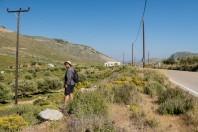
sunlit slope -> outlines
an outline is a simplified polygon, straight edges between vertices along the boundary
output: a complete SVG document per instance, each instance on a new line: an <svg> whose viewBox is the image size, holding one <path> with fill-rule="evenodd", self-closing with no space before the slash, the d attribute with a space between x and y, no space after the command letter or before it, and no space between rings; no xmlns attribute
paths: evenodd
<svg viewBox="0 0 198 132"><path fill-rule="evenodd" d="M89 63L92 64L99 63L103 63L107 61L112 61L113 59L103 54L88 46L79 44L73 44L67 41L60 39L53 39L49 38L39 37L20 35L20 39L19 56L22 61L33 61L31 60L38 61L43 61L47 62L56 61L62 61L69 60L77 62ZM16 45L16 33L6 29L6 28L0 26L0 58L4 58L4 57L9 59L15 57ZM1 63L6 63L7 59L2 62L2 59L0 59Z"/></svg>

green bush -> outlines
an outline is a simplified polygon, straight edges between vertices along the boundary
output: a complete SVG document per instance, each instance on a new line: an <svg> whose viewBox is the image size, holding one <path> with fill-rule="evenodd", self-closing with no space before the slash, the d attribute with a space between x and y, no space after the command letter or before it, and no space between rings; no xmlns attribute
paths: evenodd
<svg viewBox="0 0 198 132"><path fill-rule="evenodd" d="M175 89L170 88L160 93L158 99L159 103L163 103L170 99L174 99L179 98L180 99L181 98L182 99L187 97L190 95L188 95L179 88L175 88Z"/></svg>
<svg viewBox="0 0 198 132"><path fill-rule="evenodd" d="M78 117L83 117L95 115L100 116L105 116L107 113L107 105L105 101L105 99L100 93L96 91L92 92L91 91L89 92L78 92L74 97L73 101L68 105L67 109L69 113L73 113Z"/></svg>
<svg viewBox="0 0 198 132"><path fill-rule="evenodd" d="M32 61L31 64L31 66L35 66L37 63L34 61Z"/></svg>
<svg viewBox="0 0 198 132"><path fill-rule="evenodd" d="M116 85L118 86L114 85L112 88L114 95L114 101L115 103L132 104L137 104L141 99L139 95L138 89L132 84L128 83L124 83L120 85Z"/></svg>
<svg viewBox="0 0 198 132"><path fill-rule="evenodd" d="M167 77L159 72L154 70L149 70L151 69L147 70L149 69L145 70L144 71L144 81L146 81L150 82L154 81L164 84L165 82L166 79L167 81Z"/></svg>
<svg viewBox="0 0 198 132"><path fill-rule="evenodd" d="M198 56L189 56L191 57L186 57L174 59L174 63L169 63L169 59L163 61L165 65L163 65L163 69L164 68L175 70L191 71L197 71L198 69Z"/></svg>
<svg viewBox="0 0 198 132"><path fill-rule="evenodd" d="M193 109L195 105L195 101L194 100L190 95L178 88L174 88L176 89L167 89L166 91L162 92L159 96L158 100L160 104L159 111L160 114L181 114L187 112L189 110Z"/></svg>
<svg viewBox="0 0 198 132"><path fill-rule="evenodd" d="M58 90L64 87L63 86L63 85L61 81L58 77L47 77L43 80L45 80L45 84L48 86L49 90Z"/></svg>
<svg viewBox="0 0 198 132"><path fill-rule="evenodd" d="M50 92L50 90L58 90L62 88L63 88L63 84L59 78L55 77L47 77L43 79L37 79L36 81L38 85L38 88L39 92Z"/></svg>
<svg viewBox="0 0 198 132"><path fill-rule="evenodd" d="M82 73L78 73L79 78L79 82L83 82L87 80L87 79L86 75Z"/></svg>
<svg viewBox="0 0 198 132"><path fill-rule="evenodd" d="M47 85L44 79L38 79L36 80L38 89L39 92L48 92L49 87L48 89L48 83Z"/></svg>
<svg viewBox="0 0 198 132"><path fill-rule="evenodd" d="M159 112L161 114L180 114L185 112L185 106L183 100L177 99L170 99L160 105Z"/></svg>
<svg viewBox="0 0 198 132"><path fill-rule="evenodd" d="M24 105L20 105L14 106L10 108L5 108L4 110L0 111L0 117L16 114L22 116L25 121L28 122L29 125L33 125L39 123L40 121L38 117L38 115L43 109L43 108L39 106L35 106L28 104L28 105L26 104Z"/></svg>
<svg viewBox="0 0 198 132"><path fill-rule="evenodd" d="M5 74L4 78L5 76L5 78L3 82L4 82L9 85L12 84L15 78L14 74Z"/></svg>
<svg viewBox="0 0 198 132"><path fill-rule="evenodd" d="M37 83L31 80L19 80L18 83L18 94L22 96L22 97L33 94L38 92L37 85ZM15 84L12 84L13 88L14 91L15 88Z"/></svg>
<svg viewBox="0 0 198 132"><path fill-rule="evenodd" d="M28 69L28 72L31 73L35 73L35 71L36 73L35 68Z"/></svg>
<svg viewBox="0 0 198 132"><path fill-rule="evenodd" d="M11 88L6 85L7 84L1 83L0 84L0 102L4 102L4 101L12 99Z"/></svg>
<svg viewBox="0 0 198 132"><path fill-rule="evenodd" d="M5 77L4 76L0 74L0 81L4 81Z"/></svg>
<svg viewBox="0 0 198 132"><path fill-rule="evenodd" d="M27 75L26 74L25 79L30 80L32 79L32 76L31 75Z"/></svg>
<svg viewBox="0 0 198 132"><path fill-rule="evenodd" d="M164 85L159 83L160 82L149 82L148 84L144 89L144 93L150 95L152 97L157 96L155 95L159 95L165 90L166 90L165 86Z"/></svg>
<svg viewBox="0 0 198 132"><path fill-rule="evenodd" d="M44 72L44 76L50 76L50 72L49 71L45 71L47 72Z"/></svg>
<svg viewBox="0 0 198 132"><path fill-rule="evenodd" d="M180 114L184 113L193 108L193 101L191 100L186 100L179 98L175 98L177 99L170 99L160 105L159 109L159 113L162 114Z"/></svg>
<svg viewBox="0 0 198 132"><path fill-rule="evenodd" d="M41 71L41 70L38 66L36 69L35 67L35 72L37 72Z"/></svg>
<svg viewBox="0 0 198 132"><path fill-rule="evenodd" d="M104 85L100 85L98 89L98 92L100 92L100 94L104 96L104 97L108 103L113 103L114 101L114 93L112 89L110 88L108 88Z"/></svg>

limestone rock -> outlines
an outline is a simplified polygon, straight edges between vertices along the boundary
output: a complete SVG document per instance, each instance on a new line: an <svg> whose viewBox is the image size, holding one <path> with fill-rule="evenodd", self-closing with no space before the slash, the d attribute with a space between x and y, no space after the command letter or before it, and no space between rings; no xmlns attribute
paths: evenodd
<svg viewBox="0 0 198 132"><path fill-rule="evenodd" d="M39 115L41 118L48 120L58 120L62 119L63 115L60 111L51 109L47 109L45 110L40 112Z"/></svg>

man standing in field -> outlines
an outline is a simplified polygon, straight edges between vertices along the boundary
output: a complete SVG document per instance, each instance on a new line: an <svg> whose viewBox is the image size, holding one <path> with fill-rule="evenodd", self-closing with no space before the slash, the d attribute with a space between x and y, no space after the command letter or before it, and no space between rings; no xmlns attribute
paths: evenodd
<svg viewBox="0 0 198 132"><path fill-rule="evenodd" d="M66 106L68 102L68 101L73 99L73 92L75 84L74 80L73 79L74 68L73 70L72 65L70 61L65 61L67 62L64 62L65 67L66 66L65 81L64 85L65 89L64 96L65 94L64 102L64 106Z"/></svg>

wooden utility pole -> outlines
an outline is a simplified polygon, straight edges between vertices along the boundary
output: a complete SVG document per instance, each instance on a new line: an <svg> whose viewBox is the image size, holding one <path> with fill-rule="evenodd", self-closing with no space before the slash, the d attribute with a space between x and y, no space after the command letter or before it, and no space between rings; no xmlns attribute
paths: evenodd
<svg viewBox="0 0 198 132"><path fill-rule="evenodd" d="M132 43L132 67L134 64L134 50L133 49L134 43Z"/></svg>
<svg viewBox="0 0 198 132"><path fill-rule="evenodd" d="M143 56L142 60L143 64L143 68L145 68L145 40L144 27L144 18L142 23L143 25Z"/></svg>
<svg viewBox="0 0 198 132"><path fill-rule="evenodd" d="M124 51L123 54L123 64L125 63L124 60L125 62L124 57Z"/></svg>
<svg viewBox="0 0 198 132"><path fill-rule="evenodd" d="M148 66L150 62L149 61L149 50L148 53Z"/></svg>
<svg viewBox="0 0 198 132"><path fill-rule="evenodd" d="M17 35L16 50L16 68L15 83L15 103L17 106L18 102L18 64L19 66L18 62L18 58L19 50L18 52L19 48L19 38L20 24L20 13L23 12L29 12L30 11L30 7L28 7L28 10L22 10L21 8L18 10L14 10L10 11L7 7L7 12L10 13L18 13L17 22Z"/></svg>

